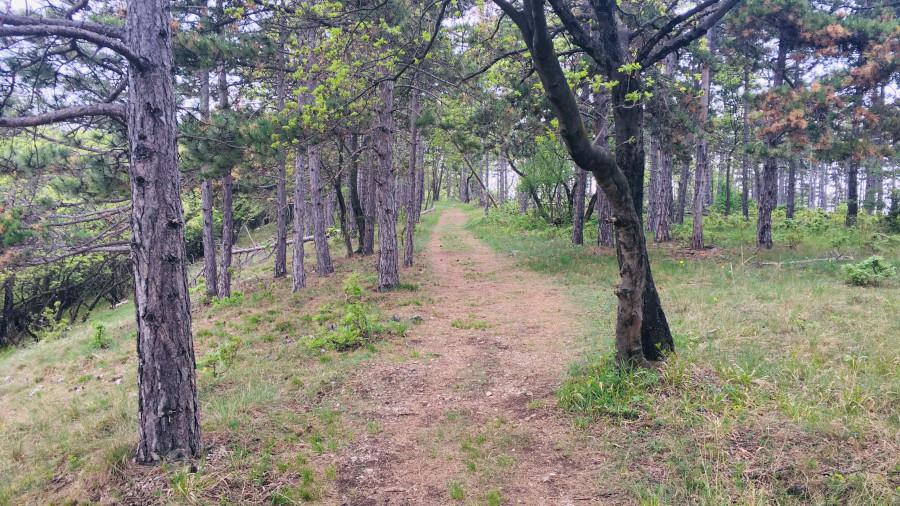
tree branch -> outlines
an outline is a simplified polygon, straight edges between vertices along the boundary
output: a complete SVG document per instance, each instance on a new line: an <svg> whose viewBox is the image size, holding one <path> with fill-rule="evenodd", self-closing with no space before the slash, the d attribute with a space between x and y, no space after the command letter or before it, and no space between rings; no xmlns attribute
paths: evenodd
<svg viewBox="0 0 900 506"><path fill-rule="evenodd" d="M146 60L140 57L121 41L87 29L51 24L33 24L29 25L8 25L0 26L0 37L21 36L60 36L83 40L111 50L126 58L130 63L139 69L144 69L147 65Z"/></svg>
<svg viewBox="0 0 900 506"><path fill-rule="evenodd" d="M71 28L93 32L97 34L116 39L123 40L125 36L124 32L121 28L103 24L77 20L54 18L46 18L8 14L0 14L0 25L11 25L15 26L32 25L45 25Z"/></svg>
<svg viewBox="0 0 900 506"><path fill-rule="evenodd" d="M91 116L106 116L124 122L126 117L124 105L118 104L107 104L94 104L64 108L37 115L16 117L0 117L0 128L19 128L43 125L62 122L82 117Z"/></svg>
<svg viewBox="0 0 900 506"><path fill-rule="evenodd" d="M724 15L742 1L740 0L727 0L714 11L705 15L706 17L692 29L682 33L676 37L661 45L657 45L656 48L644 48L648 52L643 58L639 55L636 61L640 63L643 69L651 66L664 58L669 54L679 49L688 45L695 40L701 37L721 19Z"/></svg>

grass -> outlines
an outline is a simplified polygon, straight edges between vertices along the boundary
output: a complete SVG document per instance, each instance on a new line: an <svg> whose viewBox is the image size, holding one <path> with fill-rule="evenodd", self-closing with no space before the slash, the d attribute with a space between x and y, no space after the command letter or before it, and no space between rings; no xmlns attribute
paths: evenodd
<svg viewBox="0 0 900 506"><path fill-rule="evenodd" d="M712 215L706 220L706 241L716 247L695 256L680 242L650 247L653 271L679 352L657 371L622 373L610 366L616 302L612 291L618 275L613 251L570 245L570 228L545 226L536 219L502 211L484 219L479 209L469 209L469 229L496 250L515 258L522 266L554 277L583 309L583 353L558 393L560 403L611 461L601 485L642 504L889 504L896 500L900 465L900 318L900 282L895 279L874 287L848 286L841 267L846 261L786 262L840 256L861 260L878 253L893 265L900 265L900 238L883 234L868 216L856 230L844 229L842 216L803 210L792 223L776 212L774 250L757 252L753 246L755 221ZM682 242L689 234L689 223L674 230ZM593 241L595 223L590 223L586 241Z"/></svg>
<svg viewBox="0 0 900 506"><path fill-rule="evenodd" d="M325 327L345 332L344 325L356 330L363 318L386 336L402 333L406 323L387 321L381 309L419 296L416 285L408 284L393 295L374 293L374 264L371 257L337 260L335 276L323 279L308 275L308 289L292 295L289 279L271 281L271 259L260 258L236 268L234 296L206 302L198 292L192 308L205 457L196 463L146 468L131 463L137 439L136 357L134 353L134 305L95 312L88 322L74 326L60 339L0 353L0 505L11 504L158 502L176 504L296 504L321 500L335 487L337 473L330 461L356 434L377 433L382 429L346 415L355 401L341 386L365 362L395 346L391 341L366 340L366 345L343 351L309 347L310 335L328 336ZM416 233L417 248L427 241L439 212L425 213ZM346 278L362 279L351 301L341 288ZM332 254L339 257L344 247L332 243ZM307 248L309 266L314 260L312 248Z"/></svg>

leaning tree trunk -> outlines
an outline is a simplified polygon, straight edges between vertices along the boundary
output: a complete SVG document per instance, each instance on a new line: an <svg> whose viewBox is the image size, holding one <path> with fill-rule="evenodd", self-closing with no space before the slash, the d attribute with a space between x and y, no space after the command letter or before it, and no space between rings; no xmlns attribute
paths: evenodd
<svg viewBox="0 0 900 506"><path fill-rule="evenodd" d="M136 460L141 463L157 463L164 459L196 458L201 454L201 435L195 373L195 358L191 329L191 317L184 238L184 223L177 158L177 126L171 29L168 0L128 1L126 28L127 45L145 61L141 69L131 64L129 71L127 118L130 155L129 173L132 192L132 261L134 273L138 363L139 433Z"/></svg>
<svg viewBox="0 0 900 506"><path fill-rule="evenodd" d="M379 84L380 109L378 113L378 123L374 136L374 146L377 157L377 170L374 175L377 217L378 216L379 234L378 290L383 291L392 289L399 285L399 276L396 225L395 178L392 162L393 122L393 105L394 81L388 80Z"/></svg>
<svg viewBox="0 0 900 506"><path fill-rule="evenodd" d="M218 282L215 247L213 210L213 196L212 183L204 174L201 184L201 207L203 220L202 227L202 241L204 256L204 275L206 282L206 295L215 298L218 294ZM200 85L200 114L205 121L209 121L210 109L210 91L209 74L208 70L204 69L197 74Z"/></svg>
<svg viewBox="0 0 900 506"><path fill-rule="evenodd" d="M585 201L587 181L587 172L579 168L576 168L576 181L573 193L574 202L573 211L573 222L572 243L578 245L584 244L584 219Z"/></svg>
<svg viewBox="0 0 900 506"><path fill-rule="evenodd" d="M326 276L334 272L333 266L328 245L325 202L322 195L321 180L321 154L320 147L317 143L309 144L307 151L308 155L309 185L310 184L309 192L312 209L313 231L317 262L316 270L319 276Z"/></svg>
<svg viewBox="0 0 900 506"><path fill-rule="evenodd" d="M613 100L614 124L616 144L616 162L627 178L631 193L631 201L635 208L639 224L634 246L640 248L641 261L644 267L645 280L640 284L643 291L641 298L642 306L641 341L644 359L655 361L663 359L666 353L674 351L674 342L653 278L643 232L643 227L640 222L643 212L643 187L645 162L642 137L643 131L643 109L639 107L628 107L628 91L641 89L641 81L639 77L621 74L613 77L631 85L613 88ZM616 223L616 232L617 250L629 246L620 244L622 237L618 229L620 225Z"/></svg>
<svg viewBox="0 0 900 506"><path fill-rule="evenodd" d="M297 292L305 286L304 258L305 254L304 242L305 230L303 203L306 194L304 174L306 170L307 155L299 148L295 154L294 180L293 203L293 231L292 280L292 291Z"/></svg>

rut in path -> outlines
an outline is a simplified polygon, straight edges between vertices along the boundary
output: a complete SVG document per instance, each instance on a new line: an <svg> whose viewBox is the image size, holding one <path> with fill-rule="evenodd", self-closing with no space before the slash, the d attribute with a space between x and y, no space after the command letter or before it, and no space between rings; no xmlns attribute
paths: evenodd
<svg viewBox="0 0 900 506"><path fill-rule="evenodd" d="M542 276L513 267L512 261L488 249L464 229L465 213L452 207L440 216L424 255L428 279L420 289L426 305L418 310L424 321L410 329L409 344L420 358L403 362L380 360L369 362L350 385L357 400L352 415L369 421L369 429L338 457L338 483L341 505L450 504L462 494L464 503L483 503L500 495L504 504L593 504L616 501L596 490L603 458L557 409L554 395L573 356L574 341L579 332L574 309L559 290Z"/></svg>

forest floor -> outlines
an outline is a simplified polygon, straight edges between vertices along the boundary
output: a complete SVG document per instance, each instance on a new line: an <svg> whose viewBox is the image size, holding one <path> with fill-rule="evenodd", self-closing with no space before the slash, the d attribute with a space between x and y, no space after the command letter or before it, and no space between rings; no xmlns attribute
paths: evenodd
<svg viewBox="0 0 900 506"><path fill-rule="evenodd" d="M852 287L843 282L840 262L789 263L797 259L830 257L837 249L858 259L877 252L900 264L900 246L866 229L837 241L844 228L837 220L827 233L801 233L793 243L763 253L752 249L753 221L709 217L708 237L718 247L696 257L677 242L651 247L653 270L679 351L657 369L625 374L610 366L615 310L616 259L612 250L571 244L566 227L552 227L510 209L493 211L487 218L476 207L442 203L416 227L416 264L401 271L402 286L389 293L376 292L375 257L344 257L334 242L335 275L307 277L308 287L294 295L289 278L272 280L271 259L262 254L236 263L234 295L209 301L194 287L192 304L204 453L199 461L140 467L133 462L137 423L133 304L97 311L59 335L0 353L0 504L300 504L357 505L808 504L897 504L900 485L900 284L894 280L877 287ZM377 332L352 346L333 346L352 316ZM307 267L316 260L307 248Z"/></svg>
<svg viewBox="0 0 900 506"><path fill-rule="evenodd" d="M426 360L408 364L374 359L353 381L351 387L359 395L355 416L365 416L374 429L345 450L340 458L339 483L342 502L349 504L438 504L452 498L498 505L503 497L520 504L570 504L597 499L595 479L602 456L590 450L568 416L561 416L556 408L555 392L565 377L566 365L574 359L579 323L574 306L547 277L515 267L512 260L489 249L463 227L468 218L458 207L442 212L422 258L430 274L419 291L432 302L420 312L423 322L408 333L408 344Z"/></svg>

